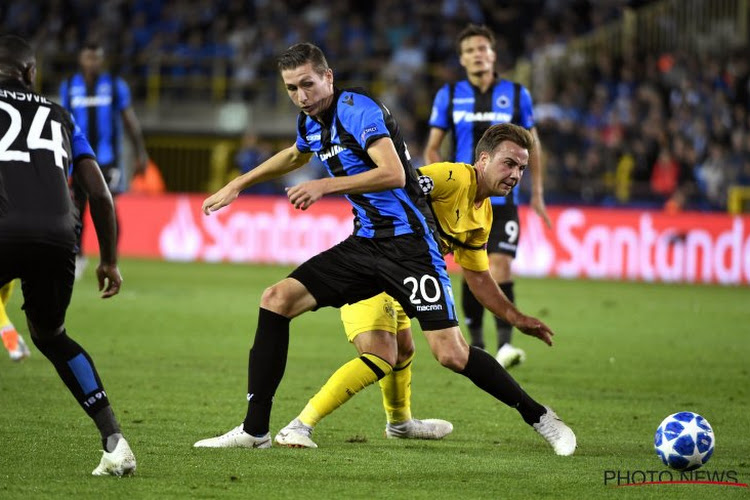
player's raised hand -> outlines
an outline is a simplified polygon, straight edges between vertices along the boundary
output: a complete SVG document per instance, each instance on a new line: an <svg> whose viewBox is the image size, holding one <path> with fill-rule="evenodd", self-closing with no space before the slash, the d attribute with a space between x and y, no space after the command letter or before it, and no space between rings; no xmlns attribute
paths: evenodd
<svg viewBox="0 0 750 500"><path fill-rule="evenodd" d="M514 325L518 329L525 334L538 338L550 346L553 344L551 338L554 334L548 326L540 320L529 316L522 316L520 320Z"/></svg>
<svg viewBox="0 0 750 500"><path fill-rule="evenodd" d="M118 294L122 283L122 277L116 264L106 264L100 263L96 270L96 273L98 281L99 291L102 291L101 298L108 298Z"/></svg>
<svg viewBox="0 0 750 500"><path fill-rule="evenodd" d="M317 179L309 181L303 182L295 186L286 189L287 195L290 201L296 209L300 209L305 210L325 194L325 186L324 179Z"/></svg>
<svg viewBox="0 0 750 500"><path fill-rule="evenodd" d="M202 210L205 215L210 215L210 213L218 210L223 207L228 205L234 201L239 195L240 190L236 188L230 183L229 183L218 191L204 200L202 206Z"/></svg>

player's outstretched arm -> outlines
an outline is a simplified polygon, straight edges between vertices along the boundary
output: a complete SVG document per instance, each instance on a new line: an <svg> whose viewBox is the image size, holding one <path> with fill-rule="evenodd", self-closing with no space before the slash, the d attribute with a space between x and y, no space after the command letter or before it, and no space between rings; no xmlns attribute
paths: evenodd
<svg viewBox="0 0 750 500"><path fill-rule="evenodd" d="M202 211L207 215L233 202L242 190L258 183L277 178L306 164L312 155L308 153L301 153L294 144L292 146L281 151L248 172L235 178L217 192L205 199L202 205Z"/></svg>
<svg viewBox="0 0 750 500"><path fill-rule="evenodd" d="M91 210L91 214L100 248L100 263L96 271L102 298L106 298L116 295L121 287L122 279L117 266L116 239L116 220L112 198L97 162L88 156L77 161L73 170L74 182L78 182L87 193Z"/></svg>
<svg viewBox="0 0 750 500"><path fill-rule="evenodd" d="M510 323L524 333L537 338L551 346L553 333L549 327L540 320L523 314L508 300L492 277L489 271L478 272L463 268L463 274L470 289L480 303L494 314Z"/></svg>

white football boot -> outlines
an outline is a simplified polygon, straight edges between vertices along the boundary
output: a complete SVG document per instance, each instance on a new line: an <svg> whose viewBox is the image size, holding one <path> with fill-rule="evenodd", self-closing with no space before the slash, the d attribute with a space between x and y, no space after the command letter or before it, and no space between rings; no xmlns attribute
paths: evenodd
<svg viewBox="0 0 750 500"><path fill-rule="evenodd" d="M452 423L445 420L437 419L426 419L422 420L416 419L412 419L397 424L387 423L385 431L386 438L401 439L412 439L435 440L441 439L452 432L453 428Z"/></svg>
<svg viewBox="0 0 750 500"><path fill-rule="evenodd" d="M522 349L515 347L508 343L506 343L499 349L495 358L503 367L507 369L520 364L524 362L526 358L526 354Z"/></svg>
<svg viewBox="0 0 750 500"><path fill-rule="evenodd" d="M552 446L556 454L562 456L568 456L573 454L576 448L576 437L574 433L556 414L550 407L544 406L547 410L538 423L533 424L533 428Z"/></svg>
<svg viewBox="0 0 750 500"><path fill-rule="evenodd" d="M117 443L115 448L111 453L104 451L99 465L92 471L92 475L97 476L105 476L109 475L116 476L126 476L134 473L136 469L136 459L129 445L125 439L121 438Z"/></svg>
<svg viewBox="0 0 750 500"><path fill-rule="evenodd" d="M195 443L193 447L212 448L270 448L272 444L270 437L270 432L261 437L256 437L251 435L244 431L242 423L240 425L224 434L213 438L209 438L201 440Z"/></svg>
<svg viewBox="0 0 750 500"><path fill-rule="evenodd" d="M318 448L317 444L311 439L313 428L310 427L302 423L299 419L296 418L282 429L278 433L275 437L275 442L280 445L293 448Z"/></svg>

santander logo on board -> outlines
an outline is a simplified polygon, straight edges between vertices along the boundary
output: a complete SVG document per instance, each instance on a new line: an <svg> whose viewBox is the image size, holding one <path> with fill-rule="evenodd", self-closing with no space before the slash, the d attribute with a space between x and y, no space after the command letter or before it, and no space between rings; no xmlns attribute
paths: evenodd
<svg viewBox="0 0 750 500"><path fill-rule="evenodd" d="M639 280L645 281L750 284L750 217L694 213L669 215L659 212L552 207L553 229L546 228L540 218L529 207L521 207L521 237L513 269L520 276ZM321 200L306 211L295 210L285 198L242 197L230 206L205 217L200 210L201 197L181 194L174 197L168 217L157 223L151 220L123 221L124 227L158 224L158 255L169 260L188 261L195 260L287 264L298 264L345 239L352 231L350 207L343 199ZM451 269L455 269L451 258L447 258ZM125 238L134 236L130 231Z"/></svg>

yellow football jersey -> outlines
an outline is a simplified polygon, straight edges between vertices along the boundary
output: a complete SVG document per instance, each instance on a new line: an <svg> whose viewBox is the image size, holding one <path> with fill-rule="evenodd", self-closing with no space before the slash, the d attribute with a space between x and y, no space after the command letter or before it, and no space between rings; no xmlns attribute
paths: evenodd
<svg viewBox="0 0 750 500"><path fill-rule="evenodd" d="M438 230L442 252L446 254L452 252L457 263L462 267L474 271L482 272L490 269L486 248L493 216L489 197L477 206L474 202L477 186L476 170L469 164L442 162L428 165L419 169L419 183L429 202ZM408 327L410 320L398 303L387 294L382 293L376 296L341 308L341 318L344 323L347 336L350 342L360 333L376 330L384 330L395 334L399 331Z"/></svg>
<svg viewBox="0 0 750 500"><path fill-rule="evenodd" d="M477 176L474 166L462 163L441 162L428 165L418 169L420 186L427 197L435 219L441 241L441 250L445 253L453 252L455 260L462 268L481 272L489 269L489 264L486 247L492 222L492 207L488 197L477 206L474 202L477 186Z"/></svg>

